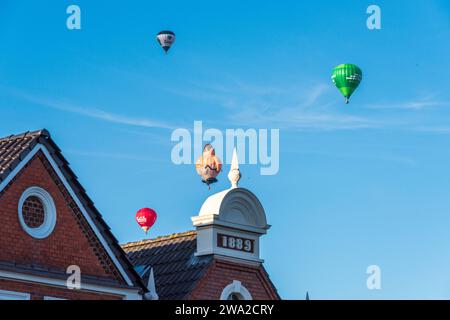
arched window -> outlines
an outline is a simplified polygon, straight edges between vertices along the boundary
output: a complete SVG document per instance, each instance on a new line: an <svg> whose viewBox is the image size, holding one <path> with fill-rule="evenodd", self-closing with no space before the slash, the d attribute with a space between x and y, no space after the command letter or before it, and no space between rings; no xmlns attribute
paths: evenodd
<svg viewBox="0 0 450 320"><path fill-rule="evenodd" d="M228 297L227 300L234 301L245 300L241 294L240 293L236 293L235 292L231 293Z"/></svg>
<svg viewBox="0 0 450 320"><path fill-rule="evenodd" d="M244 287L240 281L234 280L232 283L225 287L223 291L222 292L220 299L223 300L252 300L252 297L249 291Z"/></svg>

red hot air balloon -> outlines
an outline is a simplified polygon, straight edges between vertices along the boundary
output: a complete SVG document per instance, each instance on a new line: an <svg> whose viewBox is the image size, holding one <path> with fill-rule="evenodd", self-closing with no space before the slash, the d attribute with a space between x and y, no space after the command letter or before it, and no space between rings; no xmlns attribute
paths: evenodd
<svg viewBox="0 0 450 320"><path fill-rule="evenodd" d="M157 214L156 213L153 209L148 208L144 208L139 210L136 214L136 220L143 230L147 233L150 228L155 224L157 218Z"/></svg>

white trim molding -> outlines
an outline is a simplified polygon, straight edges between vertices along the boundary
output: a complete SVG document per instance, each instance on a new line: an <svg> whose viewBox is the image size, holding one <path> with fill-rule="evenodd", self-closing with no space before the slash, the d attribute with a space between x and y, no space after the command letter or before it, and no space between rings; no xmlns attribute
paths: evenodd
<svg viewBox="0 0 450 320"><path fill-rule="evenodd" d="M55 301L59 301L68 300L66 299L61 298L50 296L44 296L44 300Z"/></svg>
<svg viewBox="0 0 450 320"><path fill-rule="evenodd" d="M78 207L98 238L112 260L129 286L133 286L134 285L130 278L114 254L103 236L84 207L82 203L70 185L58 166L45 146L41 144L37 144L32 151L31 150L28 154L7 177L4 181L0 183L0 193L9 183L24 167L39 151L42 151L62 182L64 186L68 191L71 196L74 200Z"/></svg>
<svg viewBox="0 0 450 320"><path fill-rule="evenodd" d="M221 294L220 300L228 300L231 294L236 294L240 296L244 300L253 300L253 299L249 291L244 287L240 281L236 280L235 279L232 283L225 287Z"/></svg>
<svg viewBox="0 0 450 320"><path fill-rule="evenodd" d="M8 291L4 290L0 290L0 300L30 300L31 297L29 293L17 292Z"/></svg>
<svg viewBox="0 0 450 320"><path fill-rule="evenodd" d="M14 272L0 270L0 279L6 279L15 281L30 282L37 283L50 286L58 287L69 290L67 286L66 280L60 279L55 279L44 277L37 276ZM121 288L105 286L100 285L92 284L81 283L81 292L85 291L99 293L104 293L114 295L123 296L124 300L142 300L142 296L139 292L139 288Z"/></svg>
<svg viewBox="0 0 450 320"><path fill-rule="evenodd" d="M34 186L26 189L19 200L18 209L19 220L22 227L25 232L34 238L39 239L43 239L48 237L53 231L56 224L56 217L57 219L56 208L53 199L49 193L45 190L39 187ZM42 225L36 228L30 228L26 223L23 216L23 206L25 202L29 197L34 197L38 198L41 202L44 208L44 221Z"/></svg>

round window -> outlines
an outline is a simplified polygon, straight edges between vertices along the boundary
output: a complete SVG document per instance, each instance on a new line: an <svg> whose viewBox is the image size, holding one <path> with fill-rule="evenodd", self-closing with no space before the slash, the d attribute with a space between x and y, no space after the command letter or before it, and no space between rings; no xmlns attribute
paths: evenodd
<svg viewBox="0 0 450 320"><path fill-rule="evenodd" d="M18 211L19 215L19 220L24 231L34 238L42 239L48 237L52 232L56 223L56 210L54 202L49 193L43 189L38 187L30 187L22 195L19 201Z"/></svg>
<svg viewBox="0 0 450 320"><path fill-rule="evenodd" d="M34 196L30 196L24 201L22 208L22 214L25 224L30 228L37 228L43 225L45 220L45 208L43 203L38 197Z"/></svg>

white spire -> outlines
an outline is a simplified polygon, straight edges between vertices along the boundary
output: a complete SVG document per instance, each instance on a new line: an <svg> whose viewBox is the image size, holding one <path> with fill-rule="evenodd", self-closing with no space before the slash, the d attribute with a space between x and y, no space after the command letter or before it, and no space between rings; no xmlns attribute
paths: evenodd
<svg viewBox="0 0 450 320"><path fill-rule="evenodd" d="M238 183L241 178L241 174L239 168L239 163L236 148L234 148L233 153L231 166L230 171L228 175L228 177L231 183L232 188L236 188L238 187Z"/></svg>
<svg viewBox="0 0 450 320"><path fill-rule="evenodd" d="M151 268L147 288L150 291L145 294L145 298L148 300L159 300L159 297L156 291L156 287L155 282L153 268Z"/></svg>

